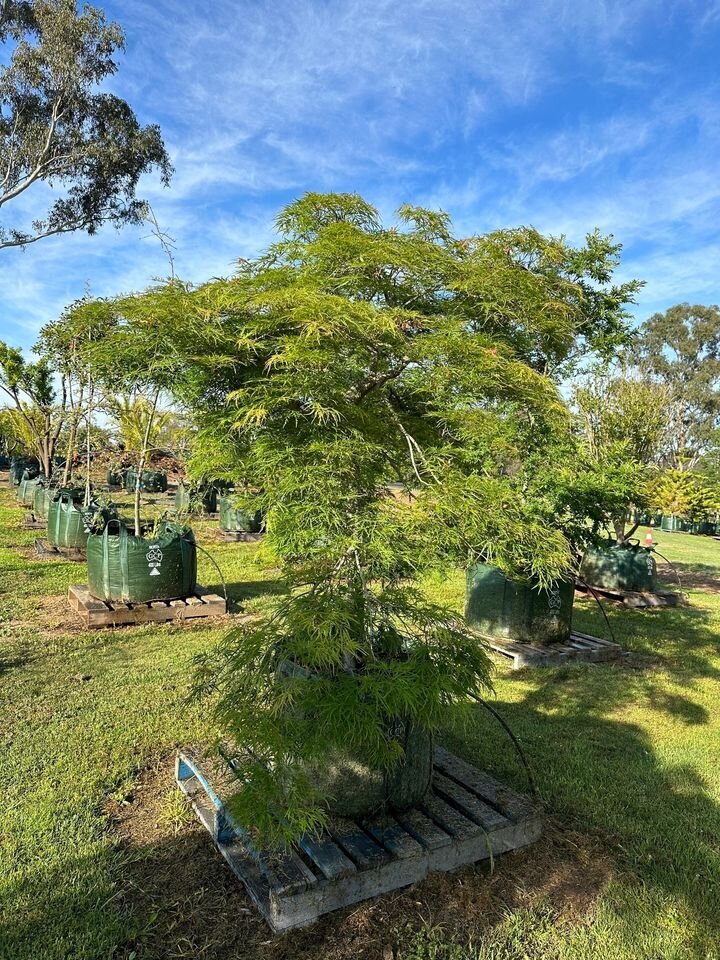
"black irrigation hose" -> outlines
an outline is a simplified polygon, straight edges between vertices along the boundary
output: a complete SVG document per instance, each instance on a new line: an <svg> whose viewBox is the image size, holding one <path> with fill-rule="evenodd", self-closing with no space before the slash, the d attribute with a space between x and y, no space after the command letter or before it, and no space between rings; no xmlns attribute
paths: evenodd
<svg viewBox="0 0 720 960"><path fill-rule="evenodd" d="M226 583L221 570L215 559L214 559L210 553L196 543L196 549L200 551L207 556L217 571L220 578L227 607L229 603L227 591Z"/></svg>
<svg viewBox="0 0 720 960"><path fill-rule="evenodd" d="M678 571L676 567L663 555L654 547L654 552L664 560L671 568L675 574L677 579L680 590L682 590L682 584L680 576Z"/></svg>
<svg viewBox="0 0 720 960"><path fill-rule="evenodd" d="M480 704L485 707L488 711L501 725L507 734L513 744L525 770L533 799L539 802L539 793L532 775L528 761L522 748L517 738L505 720L488 702L478 695L471 693L470 696Z"/></svg>
<svg viewBox="0 0 720 960"><path fill-rule="evenodd" d="M606 612L602 604L599 596L595 589L577 575L576 580L582 584L593 597L598 605L601 612L604 618L608 631L613 642L617 643L613 630Z"/></svg>

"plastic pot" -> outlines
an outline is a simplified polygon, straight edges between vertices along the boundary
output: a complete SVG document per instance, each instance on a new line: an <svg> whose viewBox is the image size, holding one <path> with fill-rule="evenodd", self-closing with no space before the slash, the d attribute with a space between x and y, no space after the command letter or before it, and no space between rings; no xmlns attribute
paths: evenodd
<svg viewBox="0 0 720 960"><path fill-rule="evenodd" d="M257 533L262 530L263 522L262 513L258 511L249 511L237 508L234 504L232 497L222 496L218 499L219 519L220 529L226 532L240 532Z"/></svg>
<svg viewBox="0 0 720 960"><path fill-rule="evenodd" d="M553 588L541 589L526 581L509 580L500 569L492 564L480 563L467 570L466 587L465 618L468 625L486 635L542 645L567 642L570 636L574 595L574 583L564 580Z"/></svg>
<svg viewBox="0 0 720 960"><path fill-rule="evenodd" d="M590 547L583 558L580 569L580 576L588 585L610 590L641 592L655 592L657 585L657 573L656 562L652 551L635 541L625 541L621 543L609 543L601 547Z"/></svg>
<svg viewBox="0 0 720 960"><path fill-rule="evenodd" d="M193 534L179 525L167 521L158 536L147 538L130 534L125 524L117 518L109 520L101 534L92 534L87 541L88 589L92 596L109 601L132 602L148 602L154 600L169 600L188 596L194 593L197 583L197 552Z"/></svg>

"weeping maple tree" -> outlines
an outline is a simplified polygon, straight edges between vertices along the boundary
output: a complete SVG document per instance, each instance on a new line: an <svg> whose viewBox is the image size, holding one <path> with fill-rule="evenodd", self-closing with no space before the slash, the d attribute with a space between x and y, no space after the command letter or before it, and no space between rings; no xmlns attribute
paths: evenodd
<svg viewBox="0 0 720 960"><path fill-rule="evenodd" d="M366 809L394 798L393 790L377 791L377 779L391 786L441 723L449 704L461 704L490 684L486 649L452 611L428 602L416 585L420 574L483 558L544 585L566 574L572 560L568 540L535 505L519 478L527 459L570 437L570 419L555 382L584 352L610 353L627 339L625 307L636 284L612 285L619 248L593 233L581 249L525 228L458 240L446 215L412 207L401 207L396 225L384 227L375 209L356 195L307 195L278 216L279 240L258 260L241 262L236 276L191 289L174 282L147 292L132 310L136 323L168 324L166 335L185 372L170 388L194 414L198 432L190 471L234 480L239 505L265 513L268 545L282 566L289 590L270 616L235 629L201 666L198 690L215 693L214 705L236 757L234 769L242 785L233 801L235 815L268 842L287 840L322 823L328 812L346 812L347 782L367 797Z"/></svg>

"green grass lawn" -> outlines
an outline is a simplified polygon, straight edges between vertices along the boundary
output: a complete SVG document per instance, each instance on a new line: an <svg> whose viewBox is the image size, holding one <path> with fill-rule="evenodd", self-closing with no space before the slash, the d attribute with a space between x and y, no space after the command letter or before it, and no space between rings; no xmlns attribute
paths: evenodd
<svg viewBox="0 0 720 960"><path fill-rule="evenodd" d="M168 625L86 632L73 620L64 598L68 584L85 581L84 565L35 558L12 493L4 486L0 495L0 760L3 790L0 812L0 960L157 960L168 957L231 958L394 957L398 960L441 960L533 958L720 958L720 581L720 542L681 534L658 534L661 551L675 563L691 598L691 607L647 612L610 608L611 629L630 654L626 663L512 672L498 661L493 702L523 742L548 818L547 834L534 847L494 863L431 877L418 886L327 917L311 929L272 940L241 889L179 800L172 784L172 756L176 746L212 737L202 706L186 703L193 657L213 643L227 626L218 621L192 626ZM209 523L199 524L199 543L218 560L236 609L269 609L282 586L257 545L220 543ZM467 720L449 715L444 739L450 747L517 788L528 789L521 767L498 724L479 706ZM460 609L463 577L429 579L428 592ZM607 635L594 602L578 602L575 623L586 632ZM214 566L201 554L200 579L207 587L221 588Z"/></svg>

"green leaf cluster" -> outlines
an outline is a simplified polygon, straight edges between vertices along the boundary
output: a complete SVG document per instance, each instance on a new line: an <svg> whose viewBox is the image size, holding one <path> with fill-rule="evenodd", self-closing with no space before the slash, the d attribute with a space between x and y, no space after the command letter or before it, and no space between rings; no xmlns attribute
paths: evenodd
<svg viewBox="0 0 720 960"><path fill-rule="evenodd" d="M394 225L385 228L376 210L359 196L307 194L278 215L279 239L257 260L240 262L235 276L192 287L174 280L116 302L120 323L103 348L124 375L168 391L192 414L197 430L189 468L193 477L232 480L239 507L264 512L268 547L282 566L291 591L272 617L234 632L203 666L201 689L214 692L217 714L236 753L235 770L242 787L235 802L239 818L269 840L286 840L322 821L325 809L312 770L337 749L385 772L402 761L402 728L436 729L446 706L487 686L489 664L482 644L449 611L428 605L411 585L420 574L482 558L542 585L566 575L572 561L568 529L585 525L592 493L567 494L581 472L552 477L561 456L574 448L573 423L556 383L587 351L604 354L628 341L625 308L638 285L611 283L619 247L593 233L579 249L525 227L458 239L446 214L403 206ZM562 500L563 521L552 515Z"/></svg>

